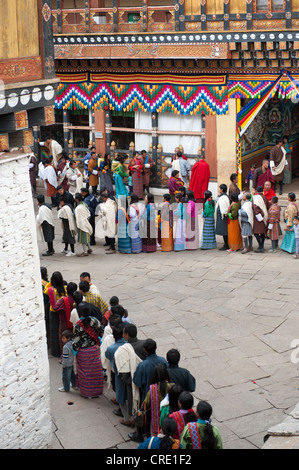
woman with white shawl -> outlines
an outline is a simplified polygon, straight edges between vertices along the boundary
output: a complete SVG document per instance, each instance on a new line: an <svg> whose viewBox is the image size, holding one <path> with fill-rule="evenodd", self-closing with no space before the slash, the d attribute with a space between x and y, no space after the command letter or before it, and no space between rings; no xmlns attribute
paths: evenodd
<svg viewBox="0 0 299 470"><path fill-rule="evenodd" d="M81 193L77 193L75 196L75 200L77 205L75 209L75 215L76 223L78 230L78 241L81 245L82 243L83 251L81 254L77 254L78 257L82 257L87 256L92 253L92 249L90 247L90 238L92 234L93 230L91 225L89 222L90 215L90 211L87 205L83 200L83 197Z"/></svg>
<svg viewBox="0 0 299 470"><path fill-rule="evenodd" d="M54 252L53 245L53 241L55 237L55 225L53 215L51 209L45 203L45 199L43 195L38 195L37 199L38 211L36 218L37 233L38 239L44 240L48 246L48 251L42 256L52 256Z"/></svg>
<svg viewBox="0 0 299 470"><path fill-rule="evenodd" d="M83 176L79 169L78 168L78 162L73 161L75 160L71 160L65 174L68 182L69 188L69 192L74 196L77 192L78 194L83 186Z"/></svg>
<svg viewBox="0 0 299 470"><path fill-rule="evenodd" d="M77 232L77 229L75 217L71 208L67 203L67 198L62 196L59 200L60 204L58 214L58 218L61 219L62 223L63 234L62 241L65 245L65 246L61 253L65 253L68 257L75 255L75 248L74 250L75 242L75 236ZM68 244L71 248L71 251L68 251Z"/></svg>
<svg viewBox="0 0 299 470"><path fill-rule="evenodd" d="M253 239L253 211L251 197L251 193L245 193L243 197L244 202L238 212L239 217L239 221L241 225L241 233L243 240L244 244L244 248L241 253L244 254L253 251L252 243Z"/></svg>
<svg viewBox="0 0 299 470"><path fill-rule="evenodd" d="M223 247L218 250L224 251L229 249L228 240L228 231L227 224L228 212L230 205L230 200L227 194L227 185L222 183L219 187L219 191L220 191L215 208L216 222L215 234L218 235L223 236L224 243Z"/></svg>

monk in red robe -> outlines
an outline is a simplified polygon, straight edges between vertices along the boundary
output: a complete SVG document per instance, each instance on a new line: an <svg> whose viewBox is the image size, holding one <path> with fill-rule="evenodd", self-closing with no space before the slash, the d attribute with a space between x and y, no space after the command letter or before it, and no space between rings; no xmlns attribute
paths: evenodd
<svg viewBox="0 0 299 470"><path fill-rule="evenodd" d="M265 197L266 197L268 201L271 201L272 197L276 196L276 194L272 187L271 183L270 181L266 181L264 185L264 189L263 193Z"/></svg>
<svg viewBox="0 0 299 470"><path fill-rule="evenodd" d="M204 157L201 157L199 161L194 164L191 171L191 177L189 186L189 190L193 191L195 199L197 203L204 203L205 200L204 195L205 191L207 191L209 183L210 177L210 170L209 163L205 162Z"/></svg>

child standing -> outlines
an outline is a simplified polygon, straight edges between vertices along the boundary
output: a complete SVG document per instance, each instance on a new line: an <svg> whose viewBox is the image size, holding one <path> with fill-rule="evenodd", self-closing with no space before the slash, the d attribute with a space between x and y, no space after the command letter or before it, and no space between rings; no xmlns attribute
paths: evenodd
<svg viewBox="0 0 299 470"><path fill-rule="evenodd" d="M253 191L253 175L256 168L256 164L253 164L251 167L249 172L245 180L246 185L248 182L249 184L249 191L252 195Z"/></svg>
<svg viewBox="0 0 299 470"><path fill-rule="evenodd" d="M62 332L62 341L64 345L62 355L62 380L63 386L58 389L61 392L69 392L71 383L73 388L76 388L76 377L74 371L74 356L72 346L72 342L73 334L70 330L66 330Z"/></svg>
<svg viewBox="0 0 299 470"><path fill-rule="evenodd" d="M245 193L243 198L244 202L241 208L238 212L241 222L241 234L243 239L244 245L244 250L240 253L244 254L253 251L252 243L253 239L253 211L251 197L251 193Z"/></svg>
<svg viewBox="0 0 299 470"><path fill-rule="evenodd" d="M299 257L299 218L298 216L294 216L293 221L293 226L291 227L285 227L284 231L290 231L294 232L295 236L296 248L296 253L294 257L296 259L298 259Z"/></svg>
<svg viewBox="0 0 299 470"><path fill-rule="evenodd" d="M280 231L280 215L281 209L279 205L278 204L278 199L275 195L271 199L271 205L268 211L268 227L270 238L272 243L272 247L270 248L269 252L272 253L277 251L279 239Z"/></svg>

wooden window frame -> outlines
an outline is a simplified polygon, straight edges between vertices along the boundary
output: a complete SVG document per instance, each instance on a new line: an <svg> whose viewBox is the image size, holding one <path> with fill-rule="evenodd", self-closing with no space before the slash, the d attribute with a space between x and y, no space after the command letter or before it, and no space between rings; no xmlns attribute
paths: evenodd
<svg viewBox="0 0 299 470"><path fill-rule="evenodd" d="M286 0L283 0L283 9L278 10L272 8L272 0L267 0L268 6L267 10L259 10L257 6L257 0L253 0L253 9L254 13L285 13L286 9Z"/></svg>

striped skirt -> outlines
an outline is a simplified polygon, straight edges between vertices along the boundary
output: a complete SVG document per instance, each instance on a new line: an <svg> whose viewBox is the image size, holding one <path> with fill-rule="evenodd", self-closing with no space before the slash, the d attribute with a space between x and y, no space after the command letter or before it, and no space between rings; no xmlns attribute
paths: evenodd
<svg viewBox="0 0 299 470"><path fill-rule="evenodd" d="M187 219L186 230L186 246L187 250L195 250L199 248L199 231L198 218L197 216L193 218L191 218L191 217Z"/></svg>
<svg viewBox="0 0 299 470"><path fill-rule="evenodd" d="M201 246L200 248L204 250L205 249L215 249L216 247L215 226L215 224L214 217L206 217L204 220L204 224L203 229Z"/></svg>
<svg viewBox="0 0 299 470"><path fill-rule="evenodd" d="M103 371L100 354L100 348L96 346L92 346L92 347L81 349L78 352L76 356L77 376L77 386L79 387L81 396L86 397L97 397L102 395L103 393L104 380Z"/></svg>
<svg viewBox="0 0 299 470"><path fill-rule="evenodd" d="M146 238L142 238L142 251L148 253L157 251L157 246L156 231L155 220L151 221L147 220L149 221L146 221L147 232L146 233L147 237Z"/></svg>
<svg viewBox="0 0 299 470"><path fill-rule="evenodd" d="M130 225L131 245L131 246L132 253L140 253L142 250L142 240L139 233L139 221L132 219Z"/></svg>
<svg viewBox="0 0 299 470"><path fill-rule="evenodd" d="M84 245L89 245L90 243L90 237L89 233L83 231L79 229L78 230L78 242Z"/></svg>

